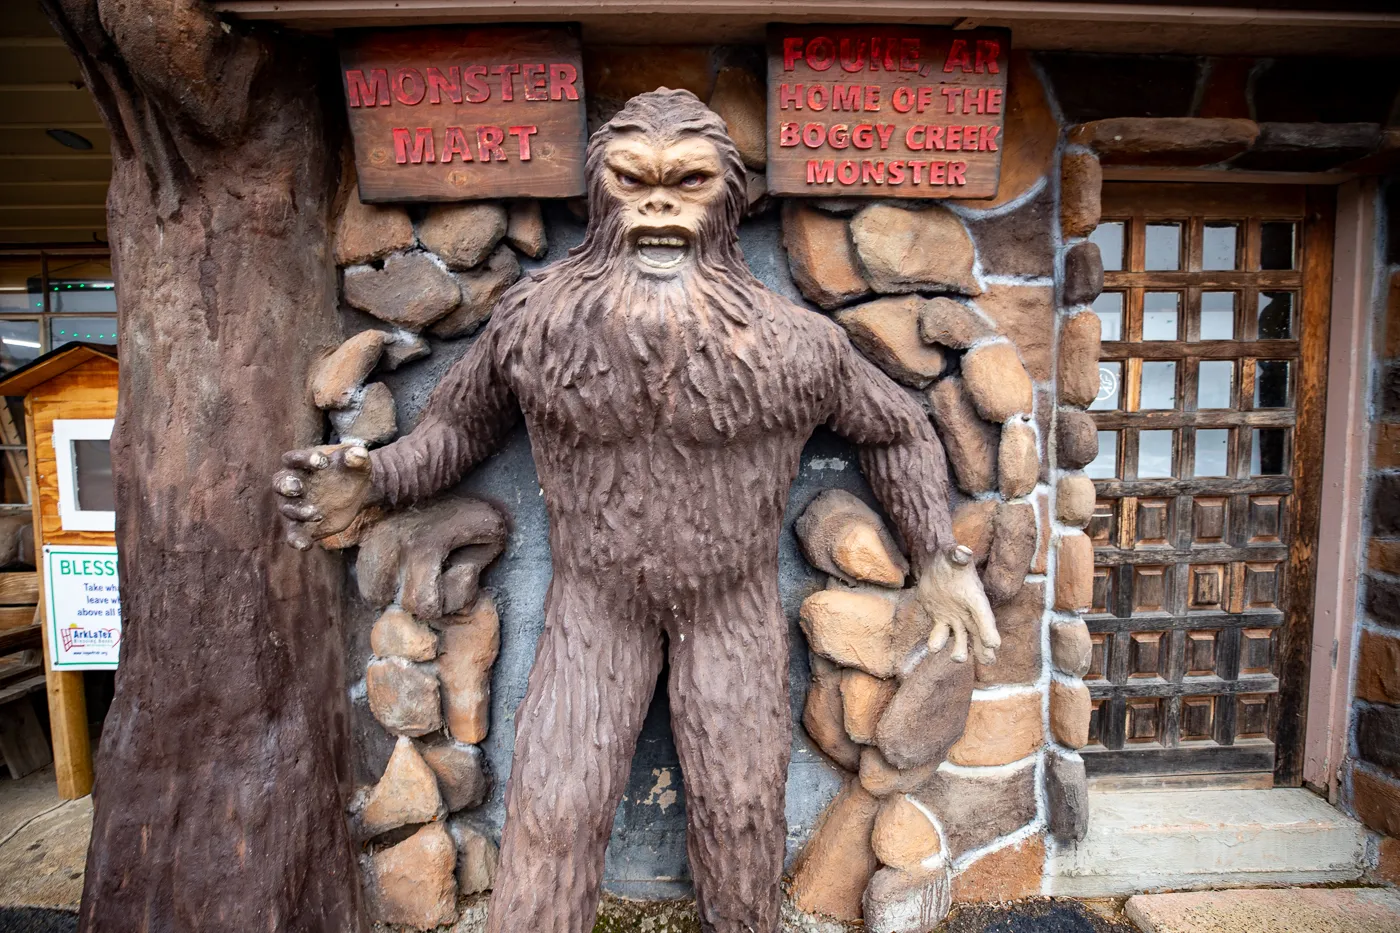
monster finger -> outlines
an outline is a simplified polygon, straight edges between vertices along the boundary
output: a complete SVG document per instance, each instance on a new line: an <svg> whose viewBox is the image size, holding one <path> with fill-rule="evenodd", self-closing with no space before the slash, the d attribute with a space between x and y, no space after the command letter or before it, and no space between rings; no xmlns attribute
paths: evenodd
<svg viewBox="0 0 1400 933"><path fill-rule="evenodd" d="M342 456L344 464L349 468L356 471L365 471L369 469L370 461L367 449L363 446L355 445L346 449Z"/></svg>
<svg viewBox="0 0 1400 933"><path fill-rule="evenodd" d="M328 461L323 453L313 448L289 451L283 454L282 463L284 467L295 470L311 470L324 468Z"/></svg>
<svg viewBox="0 0 1400 933"><path fill-rule="evenodd" d="M954 641L953 651L950 655L951 660L958 662L964 662L967 658L967 628L963 625L952 625Z"/></svg>
<svg viewBox="0 0 1400 933"><path fill-rule="evenodd" d="M304 551L309 549L312 545L311 540L295 527L288 532L286 539L288 544L298 550Z"/></svg>
<svg viewBox="0 0 1400 933"><path fill-rule="evenodd" d="M945 621L941 620L936 622L930 634L928 642L929 650L934 653L941 651L945 646L948 640L950 633L950 625Z"/></svg>
<svg viewBox="0 0 1400 933"><path fill-rule="evenodd" d="M323 517L322 511L313 504L300 502L288 502L279 506L279 510L283 516L298 522L309 522L320 521Z"/></svg>
<svg viewBox="0 0 1400 933"><path fill-rule="evenodd" d="M275 491L280 495L286 498L298 498L304 493L304 485L302 479L290 470L284 470L275 475L273 481Z"/></svg>

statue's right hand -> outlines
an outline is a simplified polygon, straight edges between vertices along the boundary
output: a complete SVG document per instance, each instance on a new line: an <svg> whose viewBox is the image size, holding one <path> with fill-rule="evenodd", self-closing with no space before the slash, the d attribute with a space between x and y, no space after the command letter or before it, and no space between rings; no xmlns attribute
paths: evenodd
<svg viewBox="0 0 1400 933"><path fill-rule="evenodd" d="M279 500L279 511L288 521L287 542L304 551L315 541L341 532L350 525L368 502L373 484L368 451L361 445L327 445L287 452L282 459L285 468L273 476L273 488Z"/></svg>

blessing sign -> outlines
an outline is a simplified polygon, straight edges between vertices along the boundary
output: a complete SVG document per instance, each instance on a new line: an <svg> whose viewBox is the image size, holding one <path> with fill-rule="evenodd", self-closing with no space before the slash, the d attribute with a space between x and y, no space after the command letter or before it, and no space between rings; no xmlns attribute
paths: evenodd
<svg viewBox="0 0 1400 933"><path fill-rule="evenodd" d="M45 546L43 550L47 636L51 667L60 670L115 669L118 665L122 633L117 570L117 549L113 547L81 546Z"/></svg>
<svg viewBox="0 0 1400 933"><path fill-rule="evenodd" d="M768 97L768 188L777 195L837 196L864 195L892 198L982 198L996 195L1003 142L1010 32L996 29L957 30L919 27L774 25L769 30Z"/></svg>

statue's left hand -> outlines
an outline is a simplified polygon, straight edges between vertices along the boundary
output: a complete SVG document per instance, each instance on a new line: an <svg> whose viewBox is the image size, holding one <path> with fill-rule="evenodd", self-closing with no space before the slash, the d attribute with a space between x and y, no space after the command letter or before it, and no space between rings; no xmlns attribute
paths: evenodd
<svg viewBox="0 0 1400 933"><path fill-rule="evenodd" d="M934 622L928 641L930 651L937 652L944 649L951 635L953 642L951 658L956 661L966 661L968 654L968 643L970 638L978 659L987 664L995 661L995 651L1001 643L994 616L969 551L961 547L938 554L920 573L917 584L919 604Z"/></svg>
<svg viewBox="0 0 1400 933"><path fill-rule="evenodd" d="M280 501L279 510L287 520L287 542L303 551L315 541L340 532L348 528L371 498L372 479L369 455L364 447L356 445L329 445L287 452L283 457L284 469L273 476L273 488Z"/></svg>

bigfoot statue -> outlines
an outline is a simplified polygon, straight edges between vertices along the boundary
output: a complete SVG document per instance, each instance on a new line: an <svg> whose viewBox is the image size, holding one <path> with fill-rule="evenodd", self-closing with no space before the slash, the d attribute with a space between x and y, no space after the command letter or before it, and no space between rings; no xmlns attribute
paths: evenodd
<svg viewBox="0 0 1400 933"><path fill-rule="evenodd" d="M945 454L924 411L853 348L840 326L765 289L744 264L736 232L745 201L744 167L721 119L687 91L662 90L638 96L591 138L587 153L589 220L585 241L567 259L526 277L503 297L482 333L436 389L416 430L380 450L340 447L291 452L276 482L297 548L345 529L366 505L401 506L448 489L497 448L523 412L549 517L553 568L544 629L521 707L489 930L531 933L592 929L609 831L665 651L671 663L670 701L687 802L688 852L705 931L776 931L785 840L784 793L790 746L788 622L779 603L777 554L785 505L804 444L819 424L860 445L862 469L908 549L936 651L952 636L954 657L966 658L968 639L988 659L1000 641L974 568L953 551Z"/></svg>

